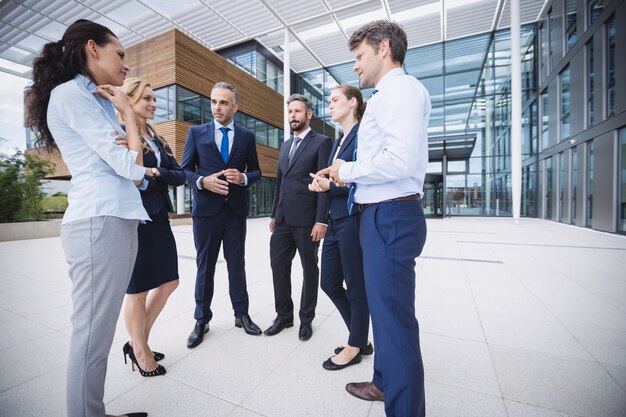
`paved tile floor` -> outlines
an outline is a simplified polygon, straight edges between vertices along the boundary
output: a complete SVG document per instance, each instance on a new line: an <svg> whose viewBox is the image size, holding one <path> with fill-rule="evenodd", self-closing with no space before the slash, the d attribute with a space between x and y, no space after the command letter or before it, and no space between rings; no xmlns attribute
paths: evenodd
<svg viewBox="0 0 626 417"><path fill-rule="evenodd" d="M418 277L416 302L426 374L427 416L497 417L556 416L626 417L626 238L535 219L522 219L518 226L510 219L455 218L428 221L429 233L426 247L415 268ZM186 349L186 339L193 326L195 259L191 226L175 226L174 231L178 244L181 282L154 328L150 346L166 354L167 376L145 379L123 362L121 348L127 338L123 322L119 321L109 362L105 401L109 413L146 410L151 417L172 416L251 417L255 416L312 417L384 416L383 404L357 401L344 391L345 383L371 379L372 357L366 357L361 364L336 372L323 371L321 363L348 338L344 324L330 300L321 292L312 340L302 343L297 338L297 325L274 337L251 337L234 327L226 280L226 266L222 258L217 267L213 322L204 343L194 350ZM64 389L70 329L70 286L59 238L0 242L0 416L64 416ZM272 283L268 255L268 219L249 219L246 262L252 318L265 329L274 317ZM301 271L297 258L294 262L294 299L299 300Z"/></svg>

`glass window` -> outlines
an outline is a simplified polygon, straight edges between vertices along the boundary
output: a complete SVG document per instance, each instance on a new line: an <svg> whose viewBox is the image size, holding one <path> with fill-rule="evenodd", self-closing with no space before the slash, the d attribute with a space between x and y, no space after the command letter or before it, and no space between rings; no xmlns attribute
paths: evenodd
<svg viewBox="0 0 626 417"><path fill-rule="evenodd" d="M617 230L623 233L626 232L626 128L621 128L619 131L620 156L619 173L619 191L620 195L619 204L617 226Z"/></svg>
<svg viewBox="0 0 626 417"><path fill-rule="evenodd" d="M570 70L568 65L562 72L560 75L561 93L561 109L560 113L561 117L561 134L560 139L563 140L570 136Z"/></svg>
<svg viewBox="0 0 626 417"><path fill-rule="evenodd" d="M585 224L588 228L592 226L593 210L593 199L594 177L594 142L590 141L587 146L587 168L586 185L587 195L586 199L587 207L586 220Z"/></svg>
<svg viewBox="0 0 626 417"><path fill-rule="evenodd" d="M571 208L570 206L571 214L571 224L576 224L577 212L577 203L576 199L577 193L577 173L578 157L577 148L572 148L572 166L570 183L571 185Z"/></svg>
<svg viewBox="0 0 626 417"><path fill-rule="evenodd" d="M589 127L594 124L594 57L593 38L586 44L587 56L587 72L588 76L587 83L587 126Z"/></svg>
<svg viewBox="0 0 626 417"><path fill-rule="evenodd" d="M460 161L448 161L447 164L447 172L450 173L457 173L461 172L464 173L468 172L468 167L467 160L462 160Z"/></svg>
<svg viewBox="0 0 626 417"><path fill-rule="evenodd" d="M182 87L178 86L177 91L177 119L197 125L202 123L201 112L201 98L199 94Z"/></svg>
<svg viewBox="0 0 626 417"><path fill-rule="evenodd" d="M553 180L552 157L550 157L545 160L545 182L544 186L545 204L545 218L551 220L553 212L552 207Z"/></svg>
<svg viewBox="0 0 626 417"><path fill-rule="evenodd" d="M577 38L577 34L576 19L577 19L576 6L577 0L566 0L566 10L565 29L565 33L567 45L567 52L571 49L576 42Z"/></svg>
<svg viewBox="0 0 626 417"><path fill-rule="evenodd" d="M588 7L588 25L591 26L598 18L602 14L604 7L604 0L590 0Z"/></svg>
<svg viewBox="0 0 626 417"><path fill-rule="evenodd" d="M213 118L210 101L210 99L206 97L202 97L202 123L207 123L214 119Z"/></svg>
<svg viewBox="0 0 626 417"><path fill-rule="evenodd" d="M536 216L536 205L535 201L536 187L536 171L533 169L537 166L535 165L524 167L522 171L522 195L521 214L525 216Z"/></svg>
<svg viewBox="0 0 626 417"><path fill-rule="evenodd" d="M256 120L256 125L254 133L255 133L256 137L256 142L259 144L267 146L268 144L268 135L267 131L268 125L264 122L260 120Z"/></svg>
<svg viewBox="0 0 626 417"><path fill-rule="evenodd" d="M564 218L564 208L567 196L566 195L567 167L566 158L566 152L561 152L559 155L559 213L558 218L561 223Z"/></svg>
<svg viewBox="0 0 626 417"><path fill-rule="evenodd" d="M615 114L615 91L616 53L615 49L616 43L616 39L615 16L613 15L606 24L607 30L607 84L606 88L607 108L607 117L611 116Z"/></svg>
<svg viewBox="0 0 626 417"><path fill-rule="evenodd" d="M550 146L549 129L549 110L548 105L549 103L547 90L541 94L541 138L542 150L547 148Z"/></svg>
<svg viewBox="0 0 626 417"><path fill-rule="evenodd" d="M176 85L171 85L166 87L153 90L157 98L157 108L155 115L154 123L156 123L175 119L176 116L175 111L175 93Z"/></svg>
<svg viewBox="0 0 626 417"><path fill-rule="evenodd" d="M541 54L540 65L541 69L540 71L542 80L548 76L549 72L549 20L544 20L540 27L540 36Z"/></svg>

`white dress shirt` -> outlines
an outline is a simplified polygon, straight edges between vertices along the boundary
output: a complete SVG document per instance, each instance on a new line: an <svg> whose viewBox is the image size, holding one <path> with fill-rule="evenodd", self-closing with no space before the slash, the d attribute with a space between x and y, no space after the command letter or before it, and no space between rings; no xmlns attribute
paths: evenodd
<svg viewBox="0 0 626 417"><path fill-rule="evenodd" d="M423 186L428 160L428 142L427 129L431 106L430 98L427 89L413 76L406 75L401 68L396 68L386 73L379 81L376 86L377 93L369 99L358 132L357 160L353 162L346 162L339 171L340 179L346 183L356 182L355 201L362 204L373 203L423 192Z"/></svg>
<svg viewBox="0 0 626 417"><path fill-rule="evenodd" d="M68 195L68 204L62 224L81 219L98 216L111 216L128 219L151 220L143 206L139 191L132 180L144 179L145 168L135 163L137 153L115 143L114 136L126 134L116 119L112 104L105 98L95 95L95 84L81 74L56 87L51 93L47 114L48 126L72 177L72 187Z"/></svg>

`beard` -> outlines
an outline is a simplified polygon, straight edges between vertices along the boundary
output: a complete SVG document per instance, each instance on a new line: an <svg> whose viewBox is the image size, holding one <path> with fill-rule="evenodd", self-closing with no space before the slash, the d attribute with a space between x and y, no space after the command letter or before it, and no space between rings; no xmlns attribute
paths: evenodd
<svg viewBox="0 0 626 417"><path fill-rule="evenodd" d="M305 121L291 121L290 124L290 126L293 132L297 131L301 131L304 130L305 126Z"/></svg>

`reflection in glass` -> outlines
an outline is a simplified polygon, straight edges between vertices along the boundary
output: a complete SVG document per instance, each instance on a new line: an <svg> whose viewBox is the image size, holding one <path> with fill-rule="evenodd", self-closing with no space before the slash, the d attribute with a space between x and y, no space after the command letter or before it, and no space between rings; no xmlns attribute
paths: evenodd
<svg viewBox="0 0 626 417"><path fill-rule="evenodd" d="M572 166L570 183L571 185L571 224L576 224L577 214L577 187L578 181L577 176L578 156L577 147L572 149Z"/></svg>
<svg viewBox="0 0 626 417"><path fill-rule="evenodd" d="M586 220L585 225L588 227L592 227L593 209L593 202L594 180L594 144L593 140L587 143L587 166L586 185L587 195L586 199L587 207Z"/></svg>
<svg viewBox="0 0 626 417"><path fill-rule="evenodd" d="M576 23L577 17L576 6L577 0L566 0L566 14L565 29L567 48L567 52L571 49L576 42L577 38L577 30Z"/></svg>
<svg viewBox="0 0 626 417"><path fill-rule="evenodd" d="M561 132L560 139L563 140L570 136L570 69L568 65L563 71L560 75L561 93Z"/></svg>
<svg viewBox="0 0 626 417"><path fill-rule="evenodd" d="M587 86L587 126L589 127L594 124L594 56L593 39L592 37L586 45L587 55L587 71L588 75Z"/></svg>
<svg viewBox="0 0 626 417"><path fill-rule="evenodd" d="M607 28L607 83L606 87L607 109L607 117L615 115L615 91L616 53L615 49L616 45L615 15L613 15L606 24Z"/></svg>
<svg viewBox="0 0 626 417"><path fill-rule="evenodd" d="M551 220L553 213L552 208L553 178L552 161L552 157L550 157L545 160L545 184L544 182L545 214L546 212L545 218Z"/></svg>
<svg viewBox="0 0 626 417"><path fill-rule="evenodd" d="M598 18L602 13L604 9L604 0L590 0L588 7L588 20L589 18L588 26L592 25Z"/></svg>
<svg viewBox="0 0 626 417"><path fill-rule="evenodd" d="M626 127L619 130L619 154L620 158L619 171L619 211L617 223L617 230L623 233L626 232Z"/></svg>

